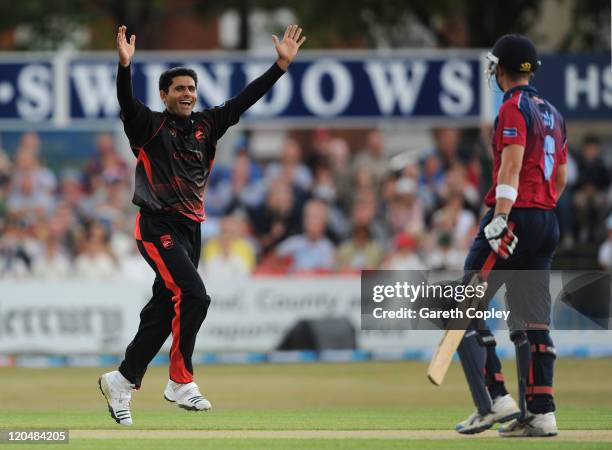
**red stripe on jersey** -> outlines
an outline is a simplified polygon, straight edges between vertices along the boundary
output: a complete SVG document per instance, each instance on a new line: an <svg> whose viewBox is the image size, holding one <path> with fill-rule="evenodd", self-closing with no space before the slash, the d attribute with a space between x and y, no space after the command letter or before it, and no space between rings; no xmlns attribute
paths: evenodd
<svg viewBox="0 0 612 450"><path fill-rule="evenodd" d="M160 125L153 135L141 146L143 148L156 137L156 136L162 128L166 121L166 117L165 116Z"/></svg>
<svg viewBox="0 0 612 450"><path fill-rule="evenodd" d="M151 187L153 187L153 178L151 162L146 154L144 147L140 147L139 150L137 161L142 163L148 180Z"/></svg>
<svg viewBox="0 0 612 450"><path fill-rule="evenodd" d="M142 214L138 213L136 218L134 234L135 239L141 241L142 239L140 227L140 223L141 215Z"/></svg>
<svg viewBox="0 0 612 450"><path fill-rule="evenodd" d="M140 147L138 149L139 152L137 157L137 161L142 162L148 181L152 189L153 187L153 179L152 168L151 163L147 155L144 147L156 137L159 132L162 128L166 121L165 116L160 125L153 135Z"/></svg>

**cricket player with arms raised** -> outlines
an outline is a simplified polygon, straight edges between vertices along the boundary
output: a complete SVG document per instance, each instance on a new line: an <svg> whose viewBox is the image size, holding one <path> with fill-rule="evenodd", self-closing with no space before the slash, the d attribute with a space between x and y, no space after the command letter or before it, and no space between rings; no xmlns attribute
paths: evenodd
<svg viewBox="0 0 612 450"><path fill-rule="evenodd" d="M204 220L204 190L214 162L217 142L229 127L237 123L241 115L272 88L274 84L287 70L305 39L297 25L289 25L282 40L272 36L278 58L266 72L246 86L240 93L219 106L194 112L197 99L197 73L191 69L183 67L169 69L159 77L159 92L166 109L162 112L153 112L133 96L130 64L135 52L135 34L127 41L125 25L118 28L117 45L119 60L117 79L117 94L125 131L137 161L133 203L140 207L135 228L135 237L139 250L156 275L151 299L141 311L138 331L126 350L124 359L117 370L103 374L98 381L112 418L121 425L132 425L130 403L132 390L139 388L147 367L168 337L172 335L170 355L169 378L163 397L183 409L206 412L212 405L201 393L193 378L192 355L197 334L206 316L211 300L197 271L201 246L201 224Z"/></svg>
<svg viewBox="0 0 612 450"><path fill-rule="evenodd" d="M522 35L505 35L498 40L488 55L489 73L504 93L503 102L495 121L493 141L493 184L485 199L488 209L465 262L466 272L478 272L493 249L498 257L490 277L488 291L492 296L504 282L507 290L506 301L510 314L509 324L511 341L515 344L519 387L519 408L506 389L499 359L495 350L495 338L482 321L472 322L457 350L477 409L470 417L456 426L458 433L471 434L482 432L496 423L512 421L499 430L500 436L553 436L557 434L553 393L553 376L555 349L549 333L551 306L549 276L553 255L559 239L559 227L553 210L566 184L567 141L564 119L553 106L541 97L528 82L540 64L534 44Z"/></svg>

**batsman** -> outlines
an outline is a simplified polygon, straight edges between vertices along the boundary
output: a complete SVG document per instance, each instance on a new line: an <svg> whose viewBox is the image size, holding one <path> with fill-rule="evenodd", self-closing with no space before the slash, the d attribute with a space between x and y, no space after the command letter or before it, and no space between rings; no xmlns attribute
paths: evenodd
<svg viewBox="0 0 612 450"><path fill-rule="evenodd" d="M466 273L479 271L493 250L498 256L489 280L488 292L495 293L502 284L506 284L506 303L510 313L509 325L511 339L515 346L519 387L519 408L506 389L494 337L483 321L472 322L459 345L458 352L476 409L470 417L456 426L458 433L471 434L482 432L496 423L512 421L498 430L502 437L553 436L557 434L553 385L555 350L549 331L551 307L549 286L552 258L559 239L559 226L553 210L566 184L567 141L564 119L552 105L540 96L530 81L540 64L535 46L527 37L514 34L501 37L487 56L489 80L495 82L505 94L495 122L492 144L493 156L493 183L485 198L486 205L490 208L484 217L465 262Z"/></svg>

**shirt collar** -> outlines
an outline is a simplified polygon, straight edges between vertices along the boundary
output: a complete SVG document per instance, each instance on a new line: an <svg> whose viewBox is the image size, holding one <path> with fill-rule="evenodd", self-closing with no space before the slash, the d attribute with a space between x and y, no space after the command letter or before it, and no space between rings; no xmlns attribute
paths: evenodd
<svg viewBox="0 0 612 450"><path fill-rule="evenodd" d="M167 116L168 117L170 122L174 124L174 126L181 129L185 129L191 124L192 120L193 112L190 117L185 117L176 115L171 113L166 109L165 111L164 111Z"/></svg>
<svg viewBox="0 0 612 450"><path fill-rule="evenodd" d="M520 85L514 87L510 89L504 93L503 101L507 100L512 96L514 92L518 91L522 91L531 93L537 95L538 93L536 89L533 86L529 85Z"/></svg>

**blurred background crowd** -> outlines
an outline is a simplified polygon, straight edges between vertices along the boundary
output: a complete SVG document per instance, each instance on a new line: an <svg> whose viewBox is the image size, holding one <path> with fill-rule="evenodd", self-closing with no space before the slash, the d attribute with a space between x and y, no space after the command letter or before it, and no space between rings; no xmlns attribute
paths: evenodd
<svg viewBox="0 0 612 450"><path fill-rule="evenodd" d="M203 244L200 268L207 277L235 277L253 274L307 273L355 273L363 269L461 268L483 211L482 199L491 182L490 129L466 129L459 122L436 121L452 128L425 129L426 140L415 138L411 128L402 142L382 129L344 130L323 116L316 124L331 127L303 130L275 124L282 139L270 140L266 152L260 152L247 125L244 137L226 136L221 144L230 141L213 169L205 199L208 218L203 227ZM300 23L308 37L305 50L335 50L358 49L372 55L379 51L414 49L487 49L502 34L516 31L531 36L541 52L591 55L610 50L610 3L606 0L526 0L505 2L503 15L496 2L457 0L424 1L312 0L307 2L267 0L202 1L196 0L99 0L67 0L60 2L0 2L0 51L114 51L114 31L119 23L138 34L138 51L216 50L271 51L270 34L290 23ZM88 130L87 145L77 142L78 130L54 130L67 133L59 146L44 135L54 124L6 121L0 146L0 277L25 278L124 277L150 279L151 273L137 251L132 234L137 209L132 204L134 159L118 128L96 127L113 133ZM612 267L612 156L608 116L597 121L586 117L568 122L570 144L569 185L557 208L562 237L555 263L555 268L590 269ZM576 77L577 97L594 105L610 105L609 72L598 73L595 66ZM0 86L0 100L10 97L10 88ZM366 124L374 129L384 124Z"/></svg>
<svg viewBox="0 0 612 450"><path fill-rule="evenodd" d="M491 169L489 142L491 129L483 130L477 139L467 140L458 128L438 128L431 131L431 147L394 155L386 151L385 134L378 130L365 131L358 140L348 139L341 130L318 129L287 134L277 152L279 158L263 160L255 157L245 136L234 140L230 163L214 167L205 198L207 220L204 225L200 270L206 277L233 278L255 274L353 274L365 269L460 269L484 211L482 197L490 185ZM45 161L45 143L36 132L23 133L15 150L0 151L0 277L23 278L101 278L124 277L149 280L151 274L135 245L133 229L137 208L131 204L134 160L110 132L96 135L96 151L79 166L52 171ZM580 146L571 149L569 161L569 183L557 209L561 232L561 243L555 265L575 269L612 268L612 164L597 135L587 134Z"/></svg>

